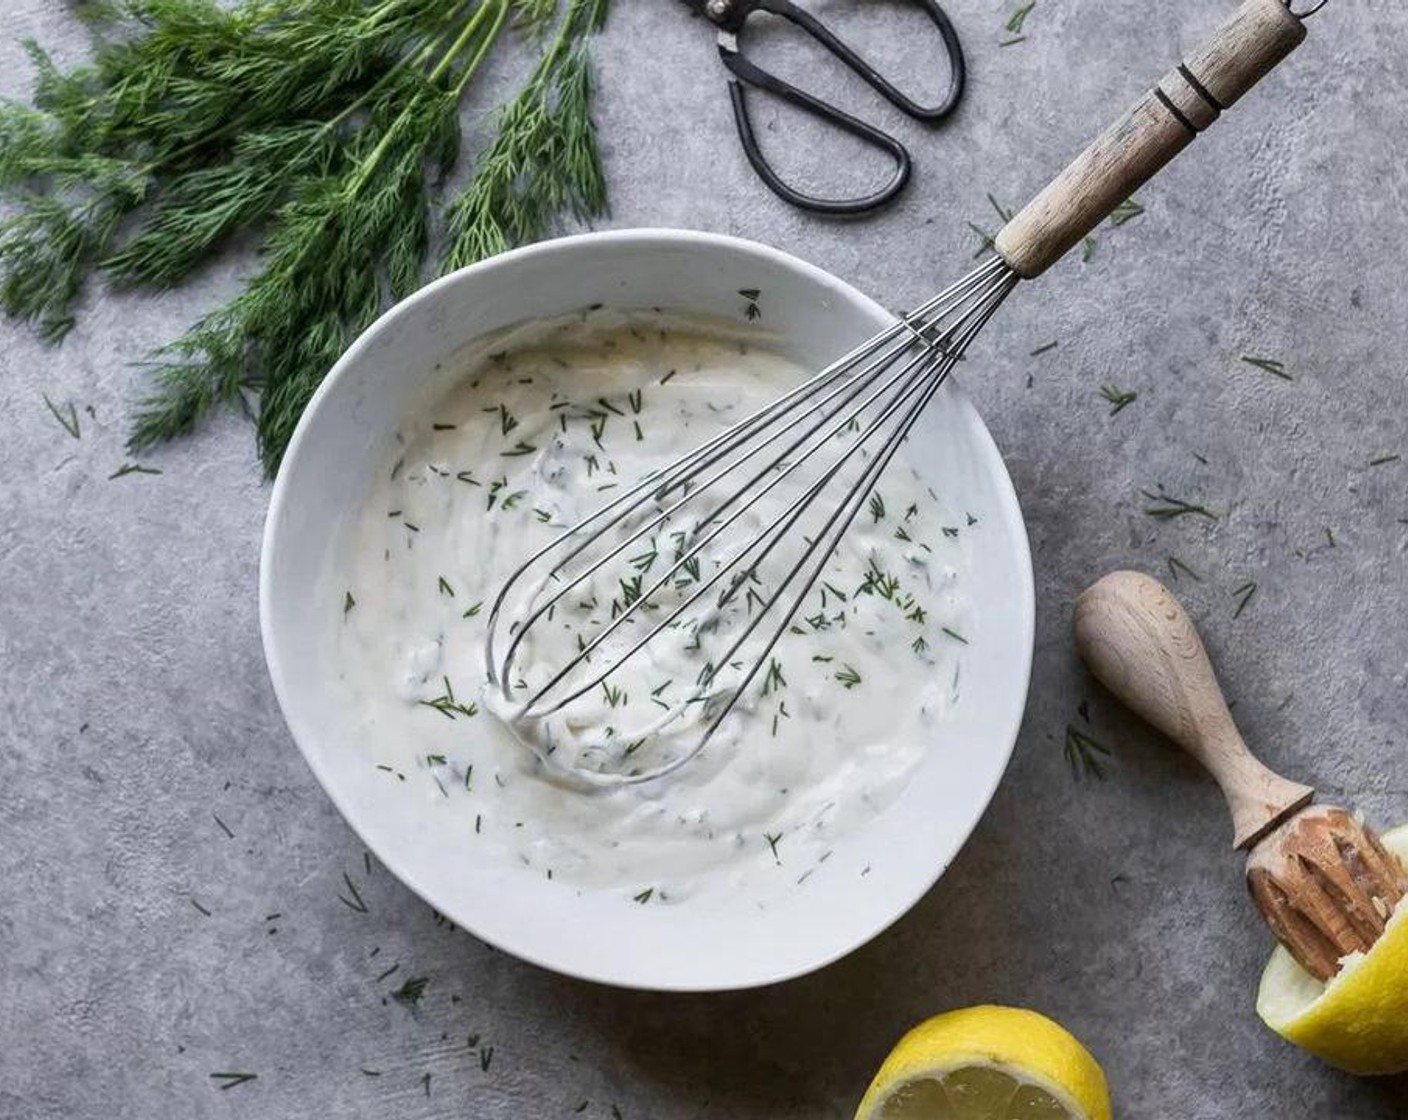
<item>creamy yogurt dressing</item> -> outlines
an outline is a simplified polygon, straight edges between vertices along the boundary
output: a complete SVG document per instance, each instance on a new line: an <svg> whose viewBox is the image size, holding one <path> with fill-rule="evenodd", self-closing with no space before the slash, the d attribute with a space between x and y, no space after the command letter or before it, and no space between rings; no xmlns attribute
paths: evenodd
<svg viewBox="0 0 1408 1120"><path fill-rule="evenodd" d="M539 328L531 339L467 362L463 377L436 403L401 429L360 510L339 541L327 576L329 656L354 719L354 750L386 775L387 796L424 798L427 812L449 812L486 863L513 866L576 889L608 889L643 903L670 903L717 890L746 890L762 905L805 880L841 837L884 811L926 751L943 749L937 725L958 696L962 655L974 635L965 592L966 539L977 523L942 504L898 456L751 687L702 752L669 777L636 785L589 789L563 780L490 711L483 655L486 615L497 589L524 558L632 482L746 416L804 378L801 369L735 329L656 315L624 318L595 313ZM668 675L675 652L626 663L607 688L580 701L555 740L580 763L613 739L601 729L683 701L692 683ZM608 587L559 615L523 661L522 674L534 681L610 615Z"/></svg>

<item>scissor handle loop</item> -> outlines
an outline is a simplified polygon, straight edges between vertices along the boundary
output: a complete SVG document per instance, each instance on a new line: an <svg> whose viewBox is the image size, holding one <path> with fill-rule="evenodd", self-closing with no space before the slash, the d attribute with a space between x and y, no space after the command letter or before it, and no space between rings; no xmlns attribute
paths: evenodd
<svg viewBox="0 0 1408 1120"><path fill-rule="evenodd" d="M837 36L825 24L789 0L734 0L723 5L715 21L727 34L719 49L723 62L731 73L730 96L737 129L747 158L764 183L784 201L810 211L832 215L857 215L883 206L905 188L911 173L911 158L906 148L893 136L796 87L760 67L741 53L737 40L750 14L760 10L788 20L816 41L887 100L909 116L932 123L949 115L962 97L966 76L964 57L956 32L936 0L918 0L939 30L949 61L950 83L942 102L933 106L920 105L905 95ZM747 86L765 90L830 125L840 129L891 157L895 166L891 179L877 191L853 198L829 199L799 191L786 183L763 155L749 112Z"/></svg>
<svg viewBox="0 0 1408 1120"><path fill-rule="evenodd" d="M911 117L932 123L941 120L954 110L962 95L966 79L966 66L963 52L956 30L936 0L917 0L939 31L949 63L950 80L948 89L940 103L933 106L922 106L903 93L816 17L788 0L752 0L748 4L740 6L740 15L734 29L736 34L742 31L747 15L756 10L765 11L791 22L815 40L891 103Z"/></svg>
<svg viewBox="0 0 1408 1120"><path fill-rule="evenodd" d="M771 190L788 203L818 213L833 215L851 215L863 213L883 205L902 190L910 177L911 163L908 151L892 136L798 89L736 53L720 51L725 63L734 76L728 84L736 124L744 152L757 173ZM750 118L746 89L750 85L773 94L884 152L894 160L895 170L890 180L876 192L849 199L830 199L804 193L788 185L778 174L763 154Z"/></svg>

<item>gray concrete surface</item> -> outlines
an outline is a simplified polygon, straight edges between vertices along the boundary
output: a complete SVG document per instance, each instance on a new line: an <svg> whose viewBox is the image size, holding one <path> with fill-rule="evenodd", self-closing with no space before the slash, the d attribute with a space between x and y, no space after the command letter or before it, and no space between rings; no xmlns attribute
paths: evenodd
<svg viewBox="0 0 1408 1120"><path fill-rule="evenodd" d="M143 461L163 473L119 477L125 410L142 385L133 363L231 290L249 259L222 262L195 283L157 299L90 292L77 332L55 351L18 326L2 326L0 479L0 1117L11 1118L189 1117L804 1118L848 1117L874 1066L906 1026L939 1009L985 1000L1032 1005L1067 1023L1105 1063L1121 1117L1405 1116L1408 1080L1354 1081L1283 1045L1254 1018L1251 1001L1269 940L1246 901L1219 796L1191 765L1118 710L1075 663L1068 636L1072 597L1104 570L1130 564L1167 576L1170 556L1199 573L1176 584L1202 627L1249 737L1276 765L1385 822L1408 820L1408 461L1370 462L1408 450L1402 263L1408 229L1403 9L1387 0L1337 1L1315 19L1307 46L1140 197L1147 211L1014 296L964 372L1022 494L1035 554L1040 625L1030 708L1009 774L975 836L942 882L897 927L823 973L764 992L687 998L619 992L567 981L511 959L448 927L372 862L317 787L282 726L262 664L255 606L258 543L267 496L246 426L234 416ZM1000 48L1011 3L950 0L972 62L969 98L955 121L933 132L894 119L861 94L851 103L895 125L916 150L918 173L904 201L873 221L829 223L787 210L756 184L736 147L709 33L673 3L619 0L600 46L600 110L616 225L678 225L741 233L797 252L899 307L965 271L978 244L965 222L996 225L984 192L1016 204L1229 7L1223 0L1181 4L1037 0L1022 43ZM8 0L0 17L0 94L22 95L29 79L16 39L32 34L75 60L85 39L61 0ZM853 152L766 110L765 142L804 174L846 164ZM1074 782L1062 756L1063 733L1084 700L1110 759L1106 781ZM1220 515L1157 522L1139 492L1159 485ZM40 394L77 404L83 434L71 440L46 410ZM911 65L929 46L903 33L874 50ZM411 976L428 981L416 1013L386 996ZM1280 380L1238 360L1243 353L1282 359L1293 380ZM1139 395L1114 418L1097 392L1106 383ZM871 4L866 31L896 26L894 5ZM361 887L367 914L339 902L345 872ZM222 1092L209 1075L253 1071L259 1079ZM1251 580L1258 590L1238 618L1233 591Z"/></svg>

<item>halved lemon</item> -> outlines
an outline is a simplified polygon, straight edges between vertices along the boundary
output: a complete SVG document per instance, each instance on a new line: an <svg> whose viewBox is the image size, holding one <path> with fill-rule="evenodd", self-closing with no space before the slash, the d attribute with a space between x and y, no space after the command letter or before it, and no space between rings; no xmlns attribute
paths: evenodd
<svg viewBox="0 0 1408 1120"><path fill-rule="evenodd" d="M1339 973L1324 984L1303 970L1281 945L1275 949L1263 973L1257 998L1257 1013L1278 1035L1344 1070L1361 1075L1397 1073L1408 1070L1408 902L1399 905L1379 939L1367 953L1347 956ZM1382 835L1384 846L1408 867L1408 825Z"/></svg>
<svg viewBox="0 0 1408 1120"><path fill-rule="evenodd" d="M1104 1072L1077 1039L1049 1018L1029 1010L985 1004L937 1015L916 1026L897 1043L875 1076L856 1113L856 1120L1111 1120L1111 1107Z"/></svg>

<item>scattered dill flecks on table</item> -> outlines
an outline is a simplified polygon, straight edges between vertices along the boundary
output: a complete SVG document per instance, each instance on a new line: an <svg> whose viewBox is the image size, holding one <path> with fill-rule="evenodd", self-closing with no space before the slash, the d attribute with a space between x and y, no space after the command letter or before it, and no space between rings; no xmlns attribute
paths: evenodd
<svg viewBox="0 0 1408 1120"><path fill-rule="evenodd" d="M257 1079L258 1075L254 1073L240 1072L215 1072L208 1075L210 1079L220 1082L218 1086L219 1090L226 1090Z"/></svg>
<svg viewBox="0 0 1408 1120"><path fill-rule="evenodd" d="M1200 516L1210 520L1218 520L1218 515L1202 505L1169 495L1160 484L1155 491L1141 490L1141 494L1155 504L1145 508L1144 512L1157 520L1171 520L1186 516Z"/></svg>
<svg viewBox="0 0 1408 1120"><path fill-rule="evenodd" d="M1054 340L1038 347L1030 352L1029 356L1034 357L1038 356L1056 348L1059 344L1059 340Z"/></svg>
<svg viewBox="0 0 1408 1120"><path fill-rule="evenodd" d="M1238 600L1233 616L1234 619L1239 618L1258 590L1258 584L1254 581L1248 581L1230 593Z"/></svg>
<svg viewBox="0 0 1408 1120"><path fill-rule="evenodd" d="M108 476L108 480L115 480L133 474L159 475L163 473L160 469L147 467L136 463L129 462L124 464Z"/></svg>
<svg viewBox="0 0 1408 1120"><path fill-rule="evenodd" d="M1180 577L1180 572L1187 575L1196 582L1201 582L1201 576L1184 562L1176 556L1169 556L1166 561L1172 580L1177 581Z"/></svg>
<svg viewBox="0 0 1408 1120"><path fill-rule="evenodd" d="M415 977L407 980L398 988L390 994L391 998L402 1005L412 1009L416 1008L423 997L428 981L427 977Z"/></svg>
<svg viewBox="0 0 1408 1120"><path fill-rule="evenodd" d="M994 249L996 237L975 223L970 221L966 223L971 230L979 236L981 243L979 247L973 254L974 258L980 257L985 253Z"/></svg>
<svg viewBox="0 0 1408 1120"><path fill-rule="evenodd" d="M204 906L197 900L191 897L190 901L193 907L205 917L212 917L212 912Z"/></svg>
<svg viewBox="0 0 1408 1120"><path fill-rule="evenodd" d="M976 258L995 248L995 236L976 223L969 221L967 225L980 239L980 245L973 255ZM1003 224L1011 220L1012 211L997 200L991 192L986 192L987 199Z"/></svg>
<svg viewBox="0 0 1408 1120"><path fill-rule="evenodd" d="M649 902L653 896L654 892L654 887L644 889L633 896L633 901L642 905Z"/></svg>
<svg viewBox="0 0 1408 1120"><path fill-rule="evenodd" d="M73 306L90 274L99 271L118 286L161 292L180 283L228 247L252 236L261 243L261 269L238 294L151 355L151 390L138 404L129 446L133 452L196 428L217 405L241 406L257 390L255 420L261 459L271 476L306 402L340 351L392 301L413 292L428 272L432 214L460 152L459 102L510 23L522 26L538 60L514 97L492 116L493 136L477 157L467 188L444 209L447 249L438 265L445 271L550 233L559 216L586 218L603 210L605 193L590 110L592 83L586 44L605 18L607 0L495 0L448 4L438 0L234 0L229 4L126 0L76 6L91 35L93 60L65 72L35 44L29 50L38 73L31 104L0 105L0 190L15 209L0 231L0 310L33 323L43 339L57 343L73 325Z"/></svg>
<svg viewBox="0 0 1408 1120"><path fill-rule="evenodd" d="M368 914L369 910L361 894L356 885L349 875L344 871L342 875L351 898L339 892L336 897L346 906L357 913Z"/></svg>
<svg viewBox="0 0 1408 1120"><path fill-rule="evenodd" d="M1111 405L1108 415L1113 416L1117 414L1134 402L1138 398L1138 393L1134 391L1126 391L1112 385L1102 385L1099 389L1100 396Z"/></svg>
<svg viewBox="0 0 1408 1120"><path fill-rule="evenodd" d="M1402 458L1401 454L1394 453L1383 455L1370 459L1368 463L1368 467L1376 467L1400 461Z"/></svg>
<svg viewBox="0 0 1408 1120"><path fill-rule="evenodd" d="M1015 35L1020 34L1023 30L1025 21L1035 6L1037 0L1028 0L1028 2L1022 5L1011 14L1004 25L1005 30Z"/></svg>
<svg viewBox="0 0 1408 1120"><path fill-rule="evenodd" d="M1110 214L1109 219L1111 225L1116 227L1120 226L1144 213L1144 207L1131 196L1117 205Z"/></svg>
<svg viewBox="0 0 1408 1120"><path fill-rule="evenodd" d="M67 415L57 406L53 402L46 394L42 394L42 398L47 408L72 439L81 439L80 425L75 407L72 401L66 401Z"/></svg>
<svg viewBox="0 0 1408 1120"><path fill-rule="evenodd" d="M356 605L356 601L350 590L346 591L343 606L343 612L344 616L350 612Z"/></svg>
<svg viewBox="0 0 1408 1120"><path fill-rule="evenodd" d="M1285 381L1294 381L1293 376L1287 372L1283 363L1278 360L1247 355L1239 355L1239 361L1259 369Z"/></svg>
<svg viewBox="0 0 1408 1120"><path fill-rule="evenodd" d="M1026 41L1027 37L1024 35L1019 35L999 42L999 47L1007 47L1021 43Z"/></svg>
<svg viewBox="0 0 1408 1120"><path fill-rule="evenodd" d="M226 823L216 814L212 813L212 817L217 825L226 835L228 839L235 840L235 835Z"/></svg>
<svg viewBox="0 0 1408 1120"><path fill-rule="evenodd" d="M1103 780L1105 776L1101 759L1108 760L1111 751L1092 737L1072 724L1067 724L1063 752L1074 777L1079 781L1087 777Z"/></svg>
<svg viewBox="0 0 1408 1120"><path fill-rule="evenodd" d="M1093 257L1097 242L1093 236L1087 235L1082 239L1081 260L1082 263L1089 263Z"/></svg>

